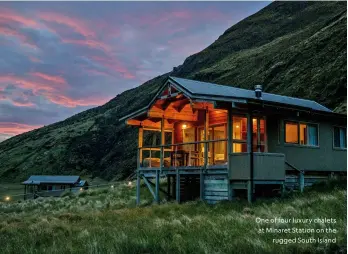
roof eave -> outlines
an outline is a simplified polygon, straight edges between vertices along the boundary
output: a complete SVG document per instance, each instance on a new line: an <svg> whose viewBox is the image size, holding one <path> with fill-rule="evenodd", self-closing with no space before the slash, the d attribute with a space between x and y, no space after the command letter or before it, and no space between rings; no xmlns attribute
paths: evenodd
<svg viewBox="0 0 348 254"><path fill-rule="evenodd" d="M344 118L348 117L347 116L346 114L337 113L332 111L318 110L310 108L298 106L295 106L290 104L282 103L278 103L256 99L248 99L249 103L252 102L258 104L263 104L268 106L277 107L282 107L286 108L290 110L294 110L303 111L315 114L322 115L327 115L339 117Z"/></svg>
<svg viewBox="0 0 348 254"><path fill-rule="evenodd" d="M147 112L149 107L147 106L144 107L136 111L131 113L131 114L126 115L120 118L119 117L119 121L125 121L129 119L131 119L146 113Z"/></svg>

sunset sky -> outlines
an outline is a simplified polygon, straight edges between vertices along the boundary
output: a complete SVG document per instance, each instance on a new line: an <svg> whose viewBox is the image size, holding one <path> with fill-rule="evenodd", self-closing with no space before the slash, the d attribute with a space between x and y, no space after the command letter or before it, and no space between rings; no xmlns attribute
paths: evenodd
<svg viewBox="0 0 348 254"><path fill-rule="evenodd" d="M59 121L92 107L103 104L125 90L135 87L152 78L169 71L174 67L181 64L188 56L200 51L216 40L229 27L266 6L269 2L128 2L34 2L0 2L0 140L46 125Z"/></svg>

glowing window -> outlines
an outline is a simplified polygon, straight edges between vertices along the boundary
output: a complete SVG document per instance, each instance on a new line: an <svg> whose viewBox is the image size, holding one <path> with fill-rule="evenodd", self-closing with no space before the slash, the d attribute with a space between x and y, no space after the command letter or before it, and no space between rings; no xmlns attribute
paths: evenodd
<svg viewBox="0 0 348 254"><path fill-rule="evenodd" d="M298 144L299 140L298 129L298 123L291 122L287 122L286 124L285 122L285 142L288 143L293 143Z"/></svg>
<svg viewBox="0 0 348 254"><path fill-rule="evenodd" d="M293 122L286 122L285 125L285 142L288 143L298 144L308 146L318 146L319 142L318 141L318 125L316 124L312 124Z"/></svg>
<svg viewBox="0 0 348 254"><path fill-rule="evenodd" d="M247 136L247 118L245 117L233 117L233 139L240 140L245 140L246 142Z"/></svg>

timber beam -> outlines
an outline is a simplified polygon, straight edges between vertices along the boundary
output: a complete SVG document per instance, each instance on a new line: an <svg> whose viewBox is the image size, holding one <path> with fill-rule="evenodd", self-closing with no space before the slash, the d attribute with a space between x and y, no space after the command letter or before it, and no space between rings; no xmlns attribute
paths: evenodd
<svg viewBox="0 0 348 254"><path fill-rule="evenodd" d="M128 125L137 126L150 129L159 129L160 131L160 123L161 119L156 118L154 119L150 118L152 119L147 119L143 121L132 119L127 120L127 123ZM166 130L173 129L174 127L172 123L168 123L170 122L166 119L165 124L164 122L164 127Z"/></svg>
<svg viewBox="0 0 348 254"><path fill-rule="evenodd" d="M154 199L156 199L156 197L155 193L152 188L151 186L151 182L153 184L152 182L148 180L145 176L142 176L142 177L144 181L144 182L148 188Z"/></svg>
<svg viewBox="0 0 348 254"><path fill-rule="evenodd" d="M168 107L167 110L162 110L152 109L147 113L149 118L162 118L175 120L186 121L197 121L198 119L198 114L196 111L194 114L190 108L189 111L181 112L180 113L173 109L172 107ZM173 110L168 110L171 109Z"/></svg>

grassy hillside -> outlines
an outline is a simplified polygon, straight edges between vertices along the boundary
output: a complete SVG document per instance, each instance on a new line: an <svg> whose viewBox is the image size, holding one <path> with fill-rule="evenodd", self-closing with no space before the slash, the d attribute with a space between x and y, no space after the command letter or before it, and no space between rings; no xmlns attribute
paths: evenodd
<svg viewBox="0 0 348 254"><path fill-rule="evenodd" d="M0 203L0 239L1 253L190 253L248 253L346 253L346 185L333 183L328 185L323 184L305 192L286 199L261 201L255 203L251 205L243 202L227 202L212 206L199 202L192 202L180 205L173 203L168 203L160 205L145 205L149 201L148 196L142 196L144 207L134 208L135 201L134 188L122 184L112 189L82 192L79 196L67 196L63 198L49 198L19 203ZM330 218L335 219L336 223L314 223L298 224L290 223L264 224L256 223L256 218L267 219L272 219L276 217L303 219ZM336 229L337 233L259 233L259 229L267 227L281 228L328 229ZM306 239L311 238L323 238L336 239L335 243L328 244L310 243L302 243L282 245L273 243L273 238L296 238Z"/></svg>
<svg viewBox="0 0 348 254"><path fill-rule="evenodd" d="M338 112L346 112L346 2L274 2L265 8L230 28L211 45L202 51L187 58L183 64L174 68L172 72L163 75L149 81L139 87L122 93L104 105L81 113L61 122L27 133L15 137L0 143L0 180L5 181L21 180L30 174L59 173L100 176L106 179L126 177L136 167L136 130L117 121L120 117L144 105L168 75L183 77L246 88L251 88L256 84L263 84L265 91L315 100Z"/></svg>

